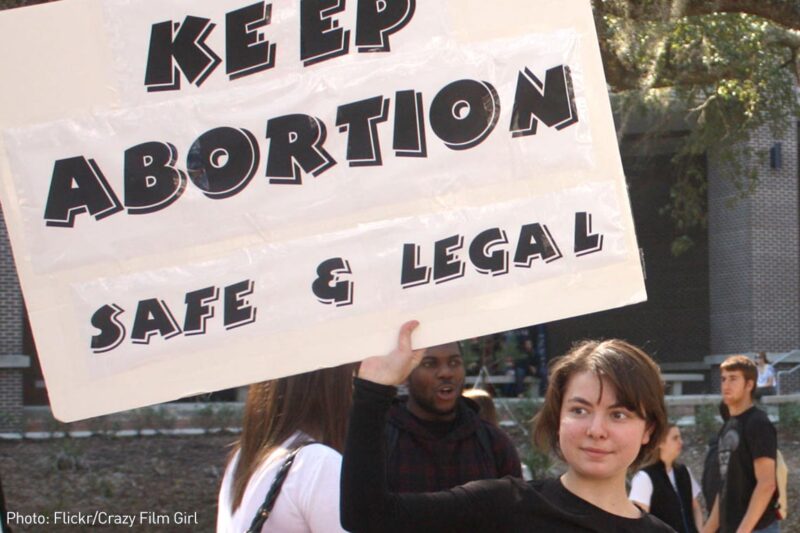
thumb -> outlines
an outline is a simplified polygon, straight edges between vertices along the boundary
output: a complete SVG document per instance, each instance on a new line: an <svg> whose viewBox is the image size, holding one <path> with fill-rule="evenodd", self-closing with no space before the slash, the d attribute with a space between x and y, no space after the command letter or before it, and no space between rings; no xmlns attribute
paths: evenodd
<svg viewBox="0 0 800 533"><path fill-rule="evenodd" d="M419 325L419 321L415 320L411 320L404 323L401 327L398 336L398 342L397 349L403 352L410 352L412 349L411 337L413 332Z"/></svg>

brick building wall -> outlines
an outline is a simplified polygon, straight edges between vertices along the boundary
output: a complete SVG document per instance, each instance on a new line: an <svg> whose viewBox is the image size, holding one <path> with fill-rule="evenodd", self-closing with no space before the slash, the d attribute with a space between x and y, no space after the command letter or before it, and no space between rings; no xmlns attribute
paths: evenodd
<svg viewBox="0 0 800 533"><path fill-rule="evenodd" d="M800 393L800 368L795 365L786 365L785 368L779 368L778 371L782 370L786 370L786 372L780 375L780 394L795 394Z"/></svg>
<svg viewBox="0 0 800 533"><path fill-rule="evenodd" d="M23 326L24 314L23 301L4 218L0 217L0 355L18 355L22 353L23 339ZM3 211L0 207L0 216Z"/></svg>
<svg viewBox="0 0 800 533"><path fill-rule="evenodd" d="M4 219L0 216L0 432L18 431L22 428L23 380L23 370L28 366L26 358L22 358L24 309L23 302Z"/></svg>
<svg viewBox="0 0 800 533"><path fill-rule="evenodd" d="M787 351L800 346L800 250L800 223L798 219L798 188L797 131L793 124L782 139L776 139L766 126L754 134L748 146L762 156L754 158L758 174L758 184L754 191L743 199L730 177L735 170L720 160L718 154L711 153L708 160L709 202L708 224L709 244L710 337L711 354L725 354L764 351ZM771 168L768 151L777 142L781 143L782 160L780 168Z"/></svg>
<svg viewBox="0 0 800 533"><path fill-rule="evenodd" d="M21 431L23 423L22 384L23 377L22 368L15 367L7 368L0 366L0 433L9 432L17 432Z"/></svg>

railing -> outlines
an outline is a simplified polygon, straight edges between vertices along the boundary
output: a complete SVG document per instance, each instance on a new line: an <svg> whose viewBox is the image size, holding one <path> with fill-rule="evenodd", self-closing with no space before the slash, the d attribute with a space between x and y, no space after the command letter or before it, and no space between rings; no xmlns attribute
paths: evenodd
<svg viewBox="0 0 800 533"><path fill-rule="evenodd" d="M777 393L782 395L782 382L786 379L792 374L800 371L800 364L796 364L792 369L788 370L781 370L777 372ZM773 366L789 357L790 356L796 354L800 354L800 350L794 350L785 354L771 363Z"/></svg>
<svg viewBox="0 0 800 533"><path fill-rule="evenodd" d="M679 396L683 394L683 383L688 382L705 382L705 375L701 373L662 373L662 377L665 383L671 386L670 395Z"/></svg>
<svg viewBox="0 0 800 533"><path fill-rule="evenodd" d="M800 357L800 349L795 349L787 352L778 354L774 353L768 354L770 359L770 364L777 369L777 365L785 361L790 358L794 359L796 362ZM776 374L777 377L776 390L778 394L787 394L788 391L781 389L781 379L791 375L800 369L800 364L796 364L794 367L788 370L778 370ZM756 353L746 355L751 355L756 356Z"/></svg>
<svg viewBox="0 0 800 533"><path fill-rule="evenodd" d="M791 351L790 351L782 355L770 362L773 366L776 365L791 356L796 355L800 355L800 350L796 349Z"/></svg>
<svg viewBox="0 0 800 533"><path fill-rule="evenodd" d="M471 385L486 383L495 384L507 384L516 383L516 379L515 376L508 375L502 374L504 375L472 376L466 376L465 381L466 384ZM527 375L524 379L525 384L530 384L534 383L534 379L539 379Z"/></svg>
<svg viewBox="0 0 800 533"><path fill-rule="evenodd" d="M689 382L705 382L705 376L700 373L663 373L662 378L670 387L669 394L679 396L683 394L683 384ZM504 384L511 384L516 382L515 377L510 375L488 375L482 373L476 376L468 376L464 379L467 385L473 385L484 383L488 383L493 385ZM532 384L539 379L526 376L523 382L527 385Z"/></svg>

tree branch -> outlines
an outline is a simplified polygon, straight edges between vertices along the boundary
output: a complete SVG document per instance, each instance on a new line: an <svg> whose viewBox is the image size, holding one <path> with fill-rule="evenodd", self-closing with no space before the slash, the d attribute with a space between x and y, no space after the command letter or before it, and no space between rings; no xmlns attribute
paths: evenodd
<svg viewBox="0 0 800 533"><path fill-rule="evenodd" d="M718 13L737 13L748 14L760 17L780 26L791 29L800 30L800 3L795 0L592 0L595 7L602 5L603 12L608 15L635 20L668 20L673 18L707 15Z"/></svg>
<svg viewBox="0 0 800 533"><path fill-rule="evenodd" d="M599 36L601 53L606 71L607 80L613 91L620 91L711 85L725 79L748 79L747 69L737 64L712 65L682 61L677 65L672 63L669 56L663 56L656 70L648 70L646 64L639 61L632 61L629 50L615 47L614 32L621 30L611 25L613 20L626 24L657 22L669 23L678 17L695 16L701 13L708 14L735 6L742 11L747 7L761 7L779 4L783 8L800 13L800 2L757 0L751 1L731 0L593 0L594 14ZM763 46L787 49L789 60L782 66L790 69L800 81L800 30L772 24L768 26Z"/></svg>

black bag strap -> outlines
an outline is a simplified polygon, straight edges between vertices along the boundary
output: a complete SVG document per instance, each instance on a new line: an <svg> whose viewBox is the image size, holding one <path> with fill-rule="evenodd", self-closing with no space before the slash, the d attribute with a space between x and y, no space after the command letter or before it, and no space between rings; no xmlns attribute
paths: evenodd
<svg viewBox="0 0 800 533"><path fill-rule="evenodd" d="M283 484L297 455L302 448L307 445L313 443L313 441L306 441L301 443L289 453L281 467L277 473L263 503L257 512L247 532L248 533L259 533L263 527L264 524L269 517L274 506Z"/></svg>

